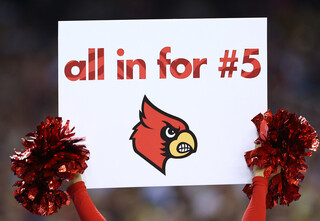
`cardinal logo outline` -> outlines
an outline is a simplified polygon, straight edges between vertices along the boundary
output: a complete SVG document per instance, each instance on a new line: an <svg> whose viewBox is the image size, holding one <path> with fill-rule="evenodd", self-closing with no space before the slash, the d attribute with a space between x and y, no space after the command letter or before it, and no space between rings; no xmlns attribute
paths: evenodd
<svg viewBox="0 0 320 221"><path fill-rule="evenodd" d="M133 149L137 154L157 169L163 174L166 175L166 171L165 169L167 161L171 158L184 158L196 152L197 148L197 141L196 137L190 129L187 123L182 119L167 113L163 111L150 102L146 95L143 98L141 109L139 113L139 117L140 121L133 127L133 132L129 139L132 140Z"/></svg>

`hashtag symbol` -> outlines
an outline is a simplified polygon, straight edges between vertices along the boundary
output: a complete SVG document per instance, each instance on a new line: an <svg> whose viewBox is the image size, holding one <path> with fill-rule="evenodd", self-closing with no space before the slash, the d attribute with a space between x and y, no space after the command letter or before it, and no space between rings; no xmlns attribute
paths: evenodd
<svg viewBox="0 0 320 221"><path fill-rule="evenodd" d="M229 50L225 50L225 54L223 58L220 58L220 62L222 62L222 67L218 67L220 68L217 70L221 71L221 78L224 78L225 76L226 71L228 71L228 77L231 78L233 73L233 71L237 71L237 67L235 67L235 62L239 61L238 60L238 58L236 56L236 50L232 50L232 55L229 59ZM231 65L227 66L229 62L229 64Z"/></svg>

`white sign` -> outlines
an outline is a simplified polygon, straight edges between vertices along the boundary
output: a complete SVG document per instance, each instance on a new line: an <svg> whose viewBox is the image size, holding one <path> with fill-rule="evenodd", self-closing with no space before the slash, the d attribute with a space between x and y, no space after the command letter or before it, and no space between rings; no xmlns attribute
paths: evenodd
<svg viewBox="0 0 320 221"><path fill-rule="evenodd" d="M67 21L59 22L59 115L65 120L70 120L78 137L86 137L85 143L91 153L84 179L88 188L190 185L239 184L251 182L251 174L244 160L243 153L255 147L253 143L257 136L255 127L251 120L256 114L267 111L267 18L244 18L242 19L195 19L151 20L93 21Z"/></svg>

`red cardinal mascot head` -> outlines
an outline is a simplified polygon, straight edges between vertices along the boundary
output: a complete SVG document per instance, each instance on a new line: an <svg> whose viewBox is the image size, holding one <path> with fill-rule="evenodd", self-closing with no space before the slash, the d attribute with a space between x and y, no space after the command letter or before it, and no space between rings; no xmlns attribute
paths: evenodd
<svg viewBox="0 0 320 221"><path fill-rule="evenodd" d="M169 158L184 158L195 152L197 148L197 141L195 135L190 131L186 122L179 118L162 111L151 103L145 95L142 104L142 109L140 112L140 121L133 129L134 131L130 138L132 140L134 151L152 165L164 174L165 174L165 167L166 163Z"/></svg>

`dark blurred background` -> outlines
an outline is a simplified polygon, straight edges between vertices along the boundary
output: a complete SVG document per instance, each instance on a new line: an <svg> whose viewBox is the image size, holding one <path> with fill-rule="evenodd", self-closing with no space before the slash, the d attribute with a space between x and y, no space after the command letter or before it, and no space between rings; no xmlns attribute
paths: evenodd
<svg viewBox="0 0 320 221"><path fill-rule="evenodd" d="M16 179L10 170L11 164L9 156L13 154L13 148L22 148L20 138L34 129L48 115L57 116L58 94L57 71L57 31L59 20L105 20L114 19L193 18L264 17L268 17L268 72L269 108L274 112L281 108L290 110L306 117L316 130L320 131L320 15L320 1L276 0L263 1L245 0L241 1L221 0L116 0L94 1L72 0L68 1L38 0L0 0L0 135L0 220L79 220L73 205L63 207L58 213L48 217L39 217L31 214L16 202L12 193L13 189L12 185ZM88 190L97 207L109 221L205 221L240 220L249 202L242 190L243 185L223 186L169 187ZM308 161L309 169L300 189L301 199L288 206L279 206L267 212L267 220L280 221L313 221L320 220L320 199L319 195L320 181L320 153L316 153Z"/></svg>

